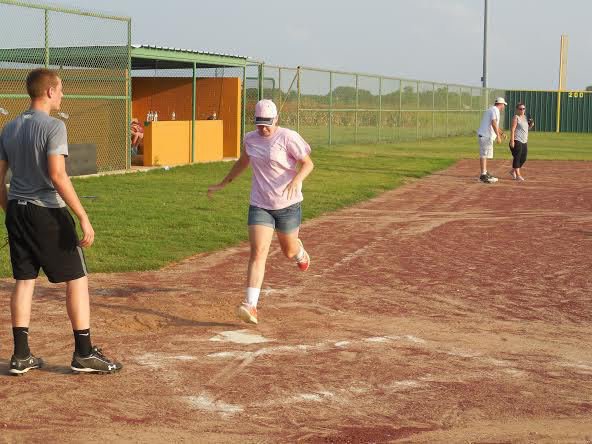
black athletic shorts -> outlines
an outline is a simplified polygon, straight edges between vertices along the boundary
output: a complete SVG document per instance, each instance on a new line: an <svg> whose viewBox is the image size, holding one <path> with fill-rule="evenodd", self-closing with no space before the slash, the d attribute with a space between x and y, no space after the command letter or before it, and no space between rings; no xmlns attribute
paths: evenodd
<svg viewBox="0 0 592 444"><path fill-rule="evenodd" d="M49 208L36 205L26 201L18 200L9 200L7 209L5 222L8 233L13 276L17 280L36 279L41 267L51 282L56 283L74 280L87 275L86 264L82 250L78 245L78 240L74 221L67 208Z"/></svg>

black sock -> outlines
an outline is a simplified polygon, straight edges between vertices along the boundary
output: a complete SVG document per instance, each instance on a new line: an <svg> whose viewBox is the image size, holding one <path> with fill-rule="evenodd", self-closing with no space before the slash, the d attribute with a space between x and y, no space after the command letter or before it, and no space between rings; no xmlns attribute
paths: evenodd
<svg viewBox="0 0 592 444"><path fill-rule="evenodd" d="M80 356L86 356L90 355L92 346L91 344L90 329L83 330L74 330L75 348L75 352Z"/></svg>
<svg viewBox="0 0 592 444"><path fill-rule="evenodd" d="M14 354L17 358L22 359L27 358L30 354L30 350L28 344L28 334L29 327L13 327L14 347Z"/></svg>

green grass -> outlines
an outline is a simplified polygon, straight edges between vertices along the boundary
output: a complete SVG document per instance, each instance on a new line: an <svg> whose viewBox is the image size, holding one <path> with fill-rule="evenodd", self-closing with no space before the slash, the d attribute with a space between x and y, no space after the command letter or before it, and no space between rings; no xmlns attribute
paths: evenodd
<svg viewBox="0 0 592 444"><path fill-rule="evenodd" d="M211 163L131 174L73 179L74 184L80 196L96 196L82 199L96 231L95 244L86 253L90 271L109 272L157 269L169 263L200 252L211 251L235 244L247 238L246 222L251 174L245 174L210 200L206 196L207 185L220 181L231 167L231 163ZM313 146L314 171L305 184L304 218L308 219L370 198L382 192L396 187L409 178L418 178L449 166L462 157L476 159L476 137L457 137L387 145L349 145L326 147ZM592 160L592 135L576 135L532 133L529 143L529 159ZM0 257L0 276L11 276L8 248ZM497 145L496 158L511 158L506 145Z"/></svg>
<svg viewBox="0 0 592 444"><path fill-rule="evenodd" d="M529 136L528 149L528 160L592 160L592 134L564 134L531 132ZM418 142L403 143L395 145L378 145L378 152L385 150L392 150L394 156L413 156L419 158L429 157L458 159L465 158L476 159L477 154L476 137L460 137L425 140ZM507 140L501 144L496 144L494 154L496 159L511 159Z"/></svg>

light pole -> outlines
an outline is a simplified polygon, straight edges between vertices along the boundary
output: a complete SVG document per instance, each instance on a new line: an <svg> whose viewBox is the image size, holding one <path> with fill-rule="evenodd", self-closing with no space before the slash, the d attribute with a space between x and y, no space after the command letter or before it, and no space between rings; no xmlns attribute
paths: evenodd
<svg viewBox="0 0 592 444"><path fill-rule="evenodd" d="M484 0L484 23L483 46L483 72L481 80L482 80L482 84L483 88L487 88L487 49L488 15L488 0Z"/></svg>
<svg viewBox="0 0 592 444"><path fill-rule="evenodd" d="M487 10L487 6L488 0L485 0L485 9L483 13L483 75L481 78L481 82L483 82L483 87L485 94L485 106L489 105L489 95L487 89L487 21L488 17Z"/></svg>

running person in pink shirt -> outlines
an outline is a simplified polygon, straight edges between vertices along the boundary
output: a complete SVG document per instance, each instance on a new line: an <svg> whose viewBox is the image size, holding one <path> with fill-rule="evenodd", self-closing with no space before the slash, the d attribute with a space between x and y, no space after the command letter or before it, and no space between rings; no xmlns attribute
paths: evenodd
<svg viewBox="0 0 592 444"><path fill-rule="evenodd" d="M246 295L244 300L237 310L239 318L248 323L257 324L257 305L264 277L266 261L273 236L275 230L282 250L285 256L294 260L300 270L305 271L309 268L310 258L298 236L301 221L302 183L312 170L314 166L310 156L311 148L297 132L277 126L278 115L276 105L270 100L259 100L255 110L255 123L258 130L247 133L244 138L244 147L239 158L226 176L219 184L210 186L207 191L209 197L223 188L237 177L251 164L253 171L248 220L250 248Z"/></svg>

